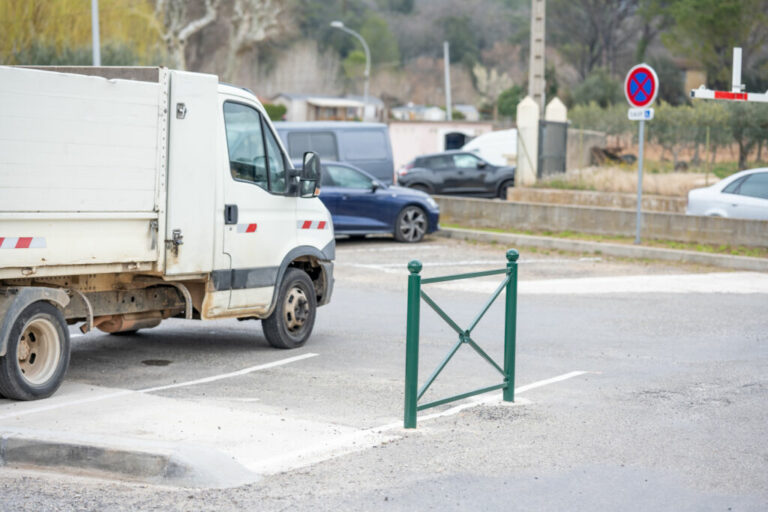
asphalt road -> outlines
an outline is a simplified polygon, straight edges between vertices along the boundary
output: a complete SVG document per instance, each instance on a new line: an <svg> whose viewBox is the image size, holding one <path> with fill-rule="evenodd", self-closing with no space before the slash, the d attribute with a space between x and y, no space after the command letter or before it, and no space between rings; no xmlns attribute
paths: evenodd
<svg viewBox="0 0 768 512"><path fill-rule="evenodd" d="M382 239L338 243L334 301L320 310L313 338L303 349L286 352L268 348L257 322L170 322L128 338L92 333L75 339L67 384L57 397L30 405L0 401L0 427L68 432L81 437L112 436L140 444L155 440L202 445L230 456L256 475L252 483L221 489L187 489L28 468L0 467L0 510L724 510L768 510L768 376L768 274L722 273L716 269L528 251L521 252L516 385L518 389L516 405L503 405L495 392L459 408L454 404L420 413L418 430L402 430L405 317L406 262L420 258L428 276L504 267L506 248L434 238L414 247ZM424 399L436 398L498 383L500 376L464 345ZM429 293L461 325L467 325L485 302L498 277L456 285L432 284ZM457 339L452 330L423 306L420 379L432 371ZM503 314L500 304L492 306L473 336L492 357L501 361Z"/></svg>

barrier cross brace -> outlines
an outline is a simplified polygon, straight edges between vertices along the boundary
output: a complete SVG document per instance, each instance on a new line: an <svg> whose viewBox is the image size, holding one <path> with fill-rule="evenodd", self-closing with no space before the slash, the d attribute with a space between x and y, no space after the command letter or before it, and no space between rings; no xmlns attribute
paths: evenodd
<svg viewBox="0 0 768 512"><path fill-rule="evenodd" d="M441 405L491 391L502 389L504 401L514 402L514 378L515 372L517 289L517 261L519 257L519 252L511 248L507 253L507 267L503 269L422 279L420 275L422 264L415 259L409 263L406 355L404 428L416 428L417 411ZM447 315L420 286L425 284L487 276L505 274L505 278L497 288L467 329L463 329ZM417 403L464 343L468 345L503 377L502 383L420 405ZM458 334L458 340L452 347L449 353L420 388L418 386L418 363L420 318L420 303L422 299ZM506 291L503 368L492 359L471 337L472 331L503 291Z"/></svg>

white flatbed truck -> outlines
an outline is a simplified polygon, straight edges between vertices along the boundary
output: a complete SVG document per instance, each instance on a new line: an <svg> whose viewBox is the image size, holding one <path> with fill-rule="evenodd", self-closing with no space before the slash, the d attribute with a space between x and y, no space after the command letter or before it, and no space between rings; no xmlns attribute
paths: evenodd
<svg viewBox="0 0 768 512"><path fill-rule="evenodd" d="M316 153L306 153L303 171L295 171L260 102L251 91L219 83L217 76L155 68L29 68L0 66L0 396L25 401L50 396L59 388L68 367L70 343L68 325L81 323L83 333L95 328L112 334L153 327L168 317L208 320L225 318L260 319L269 344L290 349L304 344L312 332L317 306L329 303L333 286L334 233L330 215L316 195L320 169Z"/></svg>

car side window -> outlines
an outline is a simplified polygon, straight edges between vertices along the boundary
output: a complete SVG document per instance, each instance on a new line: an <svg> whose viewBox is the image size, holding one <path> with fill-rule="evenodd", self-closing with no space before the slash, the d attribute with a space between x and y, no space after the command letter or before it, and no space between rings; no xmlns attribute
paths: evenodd
<svg viewBox="0 0 768 512"><path fill-rule="evenodd" d="M336 186L327 168L328 167L323 167L321 173L321 186Z"/></svg>
<svg viewBox="0 0 768 512"><path fill-rule="evenodd" d="M387 148L387 142L383 131L364 130L362 131L353 130L349 130L341 134L345 149L345 160L349 161L360 160L367 160L384 159L388 157Z"/></svg>
<svg viewBox="0 0 768 512"><path fill-rule="evenodd" d="M236 180L252 183L273 193L280 194L285 193L287 187L286 172L286 166L283 154L261 113L252 107L234 102L224 102L224 115L231 176Z"/></svg>
<svg viewBox="0 0 768 512"><path fill-rule="evenodd" d="M746 179L743 177L741 178L736 180L731 183L722 190L723 193L737 194L739 188L744 181Z"/></svg>
<svg viewBox="0 0 768 512"><path fill-rule="evenodd" d="M436 156L425 159L425 166L433 170L443 170L451 168L452 166L451 158L448 156Z"/></svg>
<svg viewBox="0 0 768 512"><path fill-rule="evenodd" d="M289 132L287 136L287 143L289 150L290 157L293 159L302 159L305 152L309 151L313 151L317 153L321 160L335 161L339 161L338 148L336 137L333 132Z"/></svg>
<svg viewBox="0 0 768 512"><path fill-rule="evenodd" d="M738 192L741 195L765 199L768 199L768 173L756 173L747 176L742 183Z"/></svg>
<svg viewBox="0 0 768 512"><path fill-rule="evenodd" d="M336 187L351 189L371 189L373 183L371 179L353 169L347 167L328 165L326 169Z"/></svg>
<svg viewBox="0 0 768 512"><path fill-rule="evenodd" d="M476 157L469 154L457 154L453 155L454 163L455 167L460 168L472 168L476 169L478 164L481 161Z"/></svg>

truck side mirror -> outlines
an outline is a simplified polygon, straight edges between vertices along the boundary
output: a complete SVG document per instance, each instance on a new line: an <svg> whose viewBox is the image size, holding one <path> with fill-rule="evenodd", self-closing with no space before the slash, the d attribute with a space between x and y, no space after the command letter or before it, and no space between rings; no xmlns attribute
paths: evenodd
<svg viewBox="0 0 768 512"><path fill-rule="evenodd" d="M300 176L300 193L301 197L316 197L320 191L318 187L321 175L320 157L314 152L305 152L303 158L303 167Z"/></svg>

